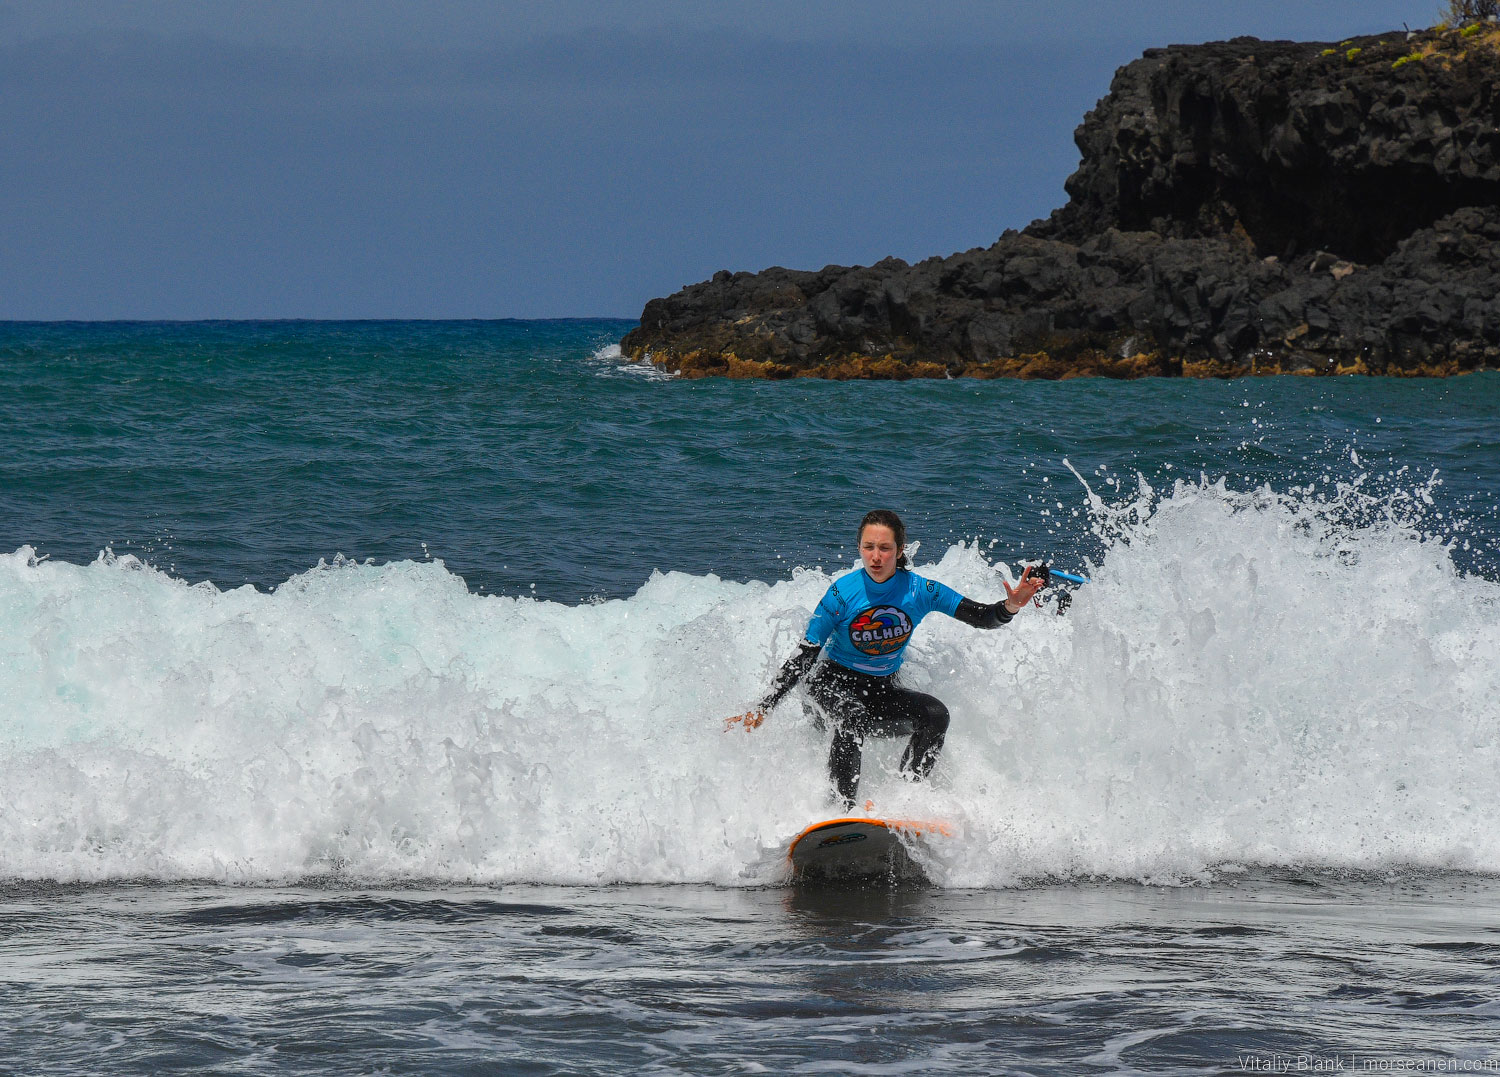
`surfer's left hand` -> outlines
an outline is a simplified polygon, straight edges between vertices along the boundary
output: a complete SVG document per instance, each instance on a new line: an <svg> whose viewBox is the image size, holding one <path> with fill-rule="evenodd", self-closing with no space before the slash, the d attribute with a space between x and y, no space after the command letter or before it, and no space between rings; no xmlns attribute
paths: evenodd
<svg viewBox="0 0 1500 1077"><path fill-rule="evenodd" d="M1002 578L1002 583L1007 595L1005 602L1007 611L1014 615L1024 608L1045 584L1040 576L1033 576L1033 566L1027 566L1016 586L1012 586Z"/></svg>

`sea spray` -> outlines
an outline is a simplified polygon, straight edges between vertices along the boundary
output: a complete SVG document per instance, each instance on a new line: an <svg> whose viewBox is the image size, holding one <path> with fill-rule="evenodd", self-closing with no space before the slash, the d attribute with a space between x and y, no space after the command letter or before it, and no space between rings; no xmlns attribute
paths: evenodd
<svg viewBox="0 0 1500 1077"><path fill-rule="evenodd" d="M1006 866L1028 873L1172 880L1232 863L1373 870L1402 866L1497 870L1500 846L1495 840L1497 667L1483 658L1500 646L1500 587L1453 571L1445 542L1424 535L1408 510L1422 498L1384 499L1390 511L1376 514L1351 485L1332 497L1233 491L1205 480L1158 497L1146 485L1128 502L1094 508L1109 551L1064 618L1028 629L1009 697L982 752L952 759L954 787L988 788L990 803L969 805L978 832L950 879L976 884L999 882ZM1351 515L1371 522L1349 527Z"/></svg>
<svg viewBox="0 0 1500 1077"><path fill-rule="evenodd" d="M0 876L76 880L136 877L267 881L334 872L355 879L763 884L780 880L776 849L807 822L826 814L825 740L791 696L760 730L724 732L722 719L755 701L834 574L803 568L772 584L657 573L629 599L573 605L473 593L439 561L323 564L268 592L191 585L124 556L81 565L41 560L25 547L0 559ZM1500 585L1454 571L1448 543L1425 532L1421 490L1374 495L1362 484L1278 491L1200 480L1111 500L1086 492L1103 551L1064 617L1051 602L988 634L938 616L923 622L902 675L950 704L954 721L934 781L911 787L897 777L898 741L869 741L862 792L883 813L947 816L960 832L929 864L943 884L1008 886L1041 877L1105 876L1173 882L1244 864L1299 868L1500 870L1500 749L1496 745ZM977 544L957 543L919 570L986 602L1002 596L998 568Z"/></svg>

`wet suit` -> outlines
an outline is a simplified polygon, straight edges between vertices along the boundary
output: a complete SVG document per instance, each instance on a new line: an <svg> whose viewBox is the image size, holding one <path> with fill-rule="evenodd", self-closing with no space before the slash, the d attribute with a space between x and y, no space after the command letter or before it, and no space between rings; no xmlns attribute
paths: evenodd
<svg viewBox="0 0 1500 1077"><path fill-rule="evenodd" d="M828 770L847 811L853 807L861 770L861 747L864 736L911 736L900 762L902 773L917 781L929 775L943 744L950 717L946 706L935 697L898 686L894 680L914 628L929 612L941 612L978 628L991 629L1009 622L1013 617L1002 601L987 605L974 602L942 584L900 568L884 583L876 583L863 568L835 580L818 604L798 652L784 664L758 709L768 711L811 671L806 692L834 727ZM826 645L828 661L816 663Z"/></svg>

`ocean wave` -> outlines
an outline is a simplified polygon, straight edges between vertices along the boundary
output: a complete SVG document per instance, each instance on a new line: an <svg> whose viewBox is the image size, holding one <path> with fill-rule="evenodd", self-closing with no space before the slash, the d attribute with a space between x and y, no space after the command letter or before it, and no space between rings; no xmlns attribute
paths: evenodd
<svg viewBox="0 0 1500 1077"><path fill-rule="evenodd" d="M269 591L187 583L136 560L105 553L89 565L44 560L26 546L0 560L0 877L76 881L128 878L276 881L332 872L358 879L765 884L781 879L780 848L806 823L827 815L826 738L802 717L794 695L755 733L724 733L722 717L746 709L793 646L832 574L802 568L771 584L657 573L628 599L574 605L473 593L439 561L321 564ZM946 886L1010 886L1041 878L1111 877L1171 883L1251 866L1378 871L1400 868L1500 872L1500 749L1494 736L1500 687L1500 584L1454 569L1451 540L1427 532L1424 485L1236 489L1207 479L1102 496L1085 488L1102 553L1063 617L1051 602L988 634L936 615L924 623L908 655L907 683L941 695L954 713L946 750L931 783L911 787L897 777L898 741L869 741L862 793L881 813L946 817L958 836L930 854L929 871ZM983 601L1000 597L999 569L978 544L957 543L919 570Z"/></svg>
<svg viewBox="0 0 1500 1077"><path fill-rule="evenodd" d="M676 375L645 360L625 360L618 342L597 348L590 356L590 361L598 365L601 376L610 377L624 376L644 379L650 381L672 381Z"/></svg>

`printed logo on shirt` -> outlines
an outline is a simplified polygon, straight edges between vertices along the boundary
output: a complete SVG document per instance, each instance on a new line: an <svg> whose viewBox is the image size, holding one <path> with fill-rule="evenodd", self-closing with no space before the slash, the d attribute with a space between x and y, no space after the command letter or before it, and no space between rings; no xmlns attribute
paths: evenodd
<svg viewBox="0 0 1500 1077"><path fill-rule="evenodd" d="M849 626L849 636L851 644L862 653L873 656L886 655L898 650L905 644L913 629L910 618L902 608L892 606L877 606L864 611L857 615Z"/></svg>

